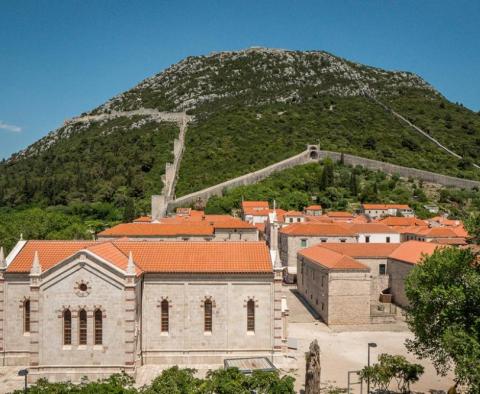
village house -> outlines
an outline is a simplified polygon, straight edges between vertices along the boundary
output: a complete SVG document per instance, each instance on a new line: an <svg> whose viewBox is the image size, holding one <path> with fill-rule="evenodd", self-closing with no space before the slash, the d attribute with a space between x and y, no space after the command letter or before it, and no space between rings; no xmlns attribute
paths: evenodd
<svg viewBox="0 0 480 394"><path fill-rule="evenodd" d="M112 240L122 238L149 241L259 241L258 229L253 225L238 219L232 218L225 220L216 220L213 218L207 218L196 220L190 220L174 217L176 218L164 218L162 222L150 223L123 223L100 232L97 236L99 240Z"/></svg>
<svg viewBox="0 0 480 394"><path fill-rule="evenodd" d="M413 240L443 244L458 245L466 245L468 234L462 227L412 227L401 230L403 241Z"/></svg>
<svg viewBox="0 0 480 394"><path fill-rule="evenodd" d="M346 226L338 224L330 224L311 222L297 223L289 225L280 229L278 235L278 246L279 254L282 264L286 268L285 277L286 281L294 281L297 272L297 253L300 250L319 243L330 242L358 242L358 235Z"/></svg>
<svg viewBox="0 0 480 394"><path fill-rule="evenodd" d="M400 234L397 230L383 224L377 223L365 223L363 224L351 224L349 229L358 235L358 243L401 243Z"/></svg>
<svg viewBox="0 0 480 394"><path fill-rule="evenodd" d="M384 244L326 243L313 246L299 251L297 261L297 284L299 293L328 325L383 323L395 322L399 313L395 305L405 308L408 304L405 294L405 279L412 268L426 255L431 255L438 246L427 242L410 241L403 244Z"/></svg>
<svg viewBox="0 0 480 394"><path fill-rule="evenodd" d="M311 205L304 208L304 214L308 216L320 216L323 214L323 210L321 205Z"/></svg>
<svg viewBox="0 0 480 394"><path fill-rule="evenodd" d="M226 357L267 357L275 363L282 362L287 343L286 318L287 314L286 303L282 298L281 269L273 267L269 251L264 242L150 242L118 240L114 241L20 241L6 259L0 254L0 363L7 366L28 366L30 380L46 377L53 381L66 380L78 381L84 376L94 379L122 371L133 374L139 365L152 364L168 367L174 365L221 365Z"/></svg>
<svg viewBox="0 0 480 394"><path fill-rule="evenodd" d="M390 255L388 261L389 287L394 303L404 308L408 306L408 300L405 293L405 281L408 275L413 268L417 264L426 256L433 254L436 249L440 247L438 244L418 241L408 241L399 245Z"/></svg>
<svg viewBox="0 0 480 394"><path fill-rule="evenodd" d="M268 201L242 201L241 206L242 212L242 216L243 220L249 223L255 224L260 223L264 223L267 221L268 215L270 211Z"/></svg>
<svg viewBox="0 0 480 394"><path fill-rule="evenodd" d="M361 204L361 212L366 215L372 219L377 219L382 218L388 216L394 216L415 217L414 212L408 205L402 204Z"/></svg>

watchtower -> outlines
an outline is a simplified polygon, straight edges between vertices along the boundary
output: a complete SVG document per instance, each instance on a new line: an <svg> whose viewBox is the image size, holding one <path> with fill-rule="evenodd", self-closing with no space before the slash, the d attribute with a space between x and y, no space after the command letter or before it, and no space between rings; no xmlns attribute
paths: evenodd
<svg viewBox="0 0 480 394"><path fill-rule="evenodd" d="M307 145L308 154L310 159L313 160L318 160L320 155L319 156L320 147L317 143L317 145Z"/></svg>

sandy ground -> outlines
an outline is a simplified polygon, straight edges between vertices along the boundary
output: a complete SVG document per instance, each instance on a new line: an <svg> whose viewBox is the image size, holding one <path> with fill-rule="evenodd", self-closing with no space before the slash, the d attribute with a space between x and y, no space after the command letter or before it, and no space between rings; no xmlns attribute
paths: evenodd
<svg viewBox="0 0 480 394"><path fill-rule="evenodd" d="M305 355L312 340L317 339L321 350L321 376L322 386L330 385L345 388L347 387L347 372L358 370L367 364L367 344L372 341L378 344L377 348L371 350L371 361L376 363L378 354L384 353L405 355L408 360L422 364L426 368L421 380L411 389L427 393L431 390L447 390L452 384L452 375L445 377L438 376L429 360L419 360L408 353L404 346L405 340L413 336L403 322L391 325L377 325L330 328L313 317L292 291L286 290L290 313L289 336L298 340L298 349L290 352L292 359L289 372L287 367L281 372L288 372L296 378L296 388L298 392L304 388L305 362ZM352 387L351 393L360 393L359 385ZM362 391L366 392L365 385Z"/></svg>
<svg viewBox="0 0 480 394"><path fill-rule="evenodd" d="M405 355L410 360L422 364L425 368L425 372L420 381L411 388L417 391L428 393L432 390L447 390L452 384L452 376L441 377L437 375L431 363L426 360L418 360L406 351L404 345L405 339L412 337L404 322L390 325L351 326L330 328L314 317L296 296L290 287L285 287L290 312L289 325L289 334L290 338L296 339L298 348L289 352L288 362L282 367L281 372L290 374L296 378L296 389L298 393L304 388L305 362L305 354L312 340L317 339L321 350L321 376L322 386L328 386L347 387L347 372L358 370L367 364L367 344L373 341L379 346L371 351L371 359L374 363L380 353L399 354ZM0 394L7 393L23 387L23 380L16 375L20 367L0 367ZM148 383L162 371L158 366L148 365L137 369L137 387ZM201 366L188 366L198 369L198 375L203 377L209 368L213 369L223 367L219 365L203 365ZM352 386L351 394L360 394L360 386ZM362 392L366 392L365 385Z"/></svg>

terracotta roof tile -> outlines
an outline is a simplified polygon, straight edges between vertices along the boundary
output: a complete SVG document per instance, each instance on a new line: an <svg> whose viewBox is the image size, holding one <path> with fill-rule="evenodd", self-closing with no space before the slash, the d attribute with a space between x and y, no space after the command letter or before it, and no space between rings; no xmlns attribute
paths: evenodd
<svg viewBox="0 0 480 394"><path fill-rule="evenodd" d="M412 264L417 264L420 262L424 255L431 255L437 248L441 247L440 245L428 242L412 241L409 241L402 243L393 251L389 257L398 260L406 262Z"/></svg>
<svg viewBox="0 0 480 394"><path fill-rule="evenodd" d="M322 210L322 206L320 205L311 205L309 206L304 208L304 210Z"/></svg>
<svg viewBox="0 0 480 394"><path fill-rule="evenodd" d="M242 209L249 208L255 208L255 207L259 208L263 208L267 209L269 208L269 204L268 201L242 201L242 204L241 202Z"/></svg>
<svg viewBox="0 0 480 394"><path fill-rule="evenodd" d="M303 217L303 213L302 212L291 210L293 211L288 211L283 215L286 216L295 216L295 217L299 216Z"/></svg>
<svg viewBox="0 0 480 394"><path fill-rule="evenodd" d="M319 246L324 248L329 249L342 254L355 258L385 258L389 256L400 244L387 243L324 243Z"/></svg>
<svg viewBox="0 0 480 394"><path fill-rule="evenodd" d="M108 261L123 270L128 266L128 254L132 251L133 259L137 267L137 272L190 273L272 273L272 266L268 249L264 242L159 242L123 241L112 242L76 241L27 241L22 249L8 266L7 272L29 273L35 252L38 251L41 266L44 272L67 258L84 249Z"/></svg>
<svg viewBox="0 0 480 394"><path fill-rule="evenodd" d="M385 218L378 221L378 223L380 223L389 226L427 226L427 223L424 221L414 217L398 217L390 216Z"/></svg>
<svg viewBox="0 0 480 394"><path fill-rule="evenodd" d="M213 235L215 229L210 224L206 223L165 224L161 223L140 224L138 223L124 223L105 230L98 234L99 237L144 237L167 236L204 236Z"/></svg>
<svg viewBox="0 0 480 394"><path fill-rule="evenodd" d="M268 248L264 242L143 242L133 241L127 242L118 241L114 244L125 253L132 252L135 263L145 272L184 273L241 273L272 272L272 265Z"/></svg>
<svg viewBox="0 0 480 394"><path fill-rule="evenodd" d="M369 271L369 268L363 264L355 260L351 257L323 247L324 246L314 246L309 248L303 249L297 253L307 258L312 261L329 269L336 270L360 270Z"/></svg>
<svg viewBox="0 0 480 394"><path fill-rule="evenodd" d="M352 213L343 211L331 211L326 213L326 215L329 217L334 217L349 218L353 218L354 216Z"/></svg>

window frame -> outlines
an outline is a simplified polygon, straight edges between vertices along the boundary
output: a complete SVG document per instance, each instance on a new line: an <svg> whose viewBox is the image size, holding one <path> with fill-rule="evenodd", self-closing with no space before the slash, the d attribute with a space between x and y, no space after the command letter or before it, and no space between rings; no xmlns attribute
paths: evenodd
<svg viewBox="0 0 480 394"><path fill-rule="evenodd" d="M72 314L70 310L71 309L65 309L62 314L63 334L63 346L71 346L72 344ZM68 320L67 317L67 313L68 315Z"/></svg>
<svg viewBox="0 0 480 394"><path fill-rule="evenodd" d="M170 325L169 312L169 303L167 299L163 299L160 304L160 313L161 325L160 323L161 333L166 334L170 333L169 332Z"/></svg>
<svg viewBox="0 0 480 394"><path fill-rule="evenodd" d="M97 346L102 346L103 344L103 313L101 309L97 308L94 312L94 345Z"/></svg>
<svg viewBox="0 0 480 394"><path fill-rule="evenodd" d="M204 333L209 333L211 334L213 330L213 304L212 300L208 299L204 301Z"/></svg>
<svg viewBox="0 0 480 394"><path fill-rule="evenodd" d="M78 342L79 346L86 346L88 342L88 315L86 310L84 309L80 309L78 313Z"/></svg>
<svg viewBox="0 0 480 394"><path fill-rule="evenodd" d="M255 302L252 298L247 301L247 332L250 333L254 333L255 331L255 322L256 324L255 317Z"/></svg>
<svg viewBox="0 0 480 394"><path fill-rule="evenodd" d="M30 334L31 330L31 303L30 299L26 299L23 303L23 333L26 334Z"/></svg>

